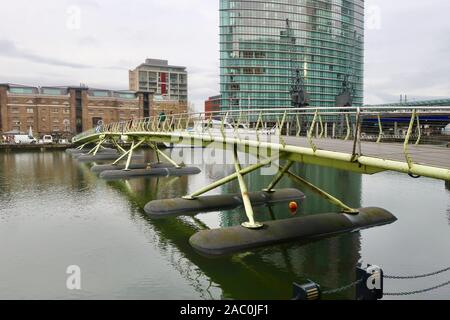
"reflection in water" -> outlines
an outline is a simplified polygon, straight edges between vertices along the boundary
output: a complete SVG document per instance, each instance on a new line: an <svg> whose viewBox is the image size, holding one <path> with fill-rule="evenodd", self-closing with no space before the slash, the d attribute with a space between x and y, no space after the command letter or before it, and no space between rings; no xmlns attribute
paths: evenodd
<svg viewBox="0 0 450 320"><path fill-rule="evenodd" d="M354 268L361 258L362 238L359 232L306 244L290 243L214 259L201 256L192 249L187 241L197 231L207 228L234 226L246 220L243 209L152 221L141 209L151 200L180 197L234 172L233 166L208 164L201 165L202 175L178 178L174 177L105 182L92 173L89 165L78 163L62 152L46 153L0 153L0 254L5 262L0 272L0 298L76 298L215 299L291 299L292 282L301 282L310 279L317 281L326 289L339 287L355 280ZM363 185L361 175L335 170L297 164L292 170L354 207L368 206L362 199ZM64 271L58 276L58 272L74 262L81 264L86 278L86 289L80 293L67 292L58 282L64 283ZM316 195L305 191L307 197L298 215L307 215L339 210ZM260 221L292 218L286 203L269 207L256 208L255 213ZM245 177L251 191L257 191L267 186L273 178L256 172ZM238 183L232 183L216 190L212 193L239 193ZM36 292L29 288L27 275L39 271L41 283L35 283ZM298 187L294 182L285 177L277 188ZM350 290L331 298L353 298L355 293ZM145 154L147 163L155 161L154 153ZM190 164L187 156L185 163ZM14 246L7 245L13 241Z"/></svg>
<svg viewBox="0 0 450 320"><path fill-rule="evenodd" d="M188 244L186 240L197 231L206 227L202 220L202 214L196 218L178 218L161 221L149 220L165 236L165 241L171 241L184 255L210 278L212 283L217 283L223 291L223 296L229 298L290 298L292 282L314 275L318 278L327 273L327 280L321 284L327 287L334 287L354 281L354 267L359 260L360 239L357 233L326 240L308 245L290 244L267 248L218 259L205 258L197 254ZM176 178L159 179L155 186L150 185L147 179L108 183L114 187L119 188L133 202L141 208L150 200L177 197L188 193L188 179L195 179L199 177L184 177L181 181ZM361 181L360 176L329 170L324 178L317 174L317 169L305 168L301 173L321 186L334 186L329 191L338 194L359 208ZM284 203L283 205L270 208L257 208L256 213L261 221L292 218ZM302 211L310 214L336 211L337 209L313 195L309 195L310 197ZM246 219L245 212L241 209L219 213L221 227L238 225ZM208 179L214 181L234 172L232 166L204 165L204 171ZM272 177L255 173L247 176L247 183L252 190L260 190L271 182ZM174 242L175 235L171 229L163 229L170 221L178 227L171 227L179 232L181 227L187 227L186 234L179 242ZM223 187L219 192L239 193L239 186L235 183ZM338 180L344 180L348 187L345 193L337 188ZM288 180L281 183L280 187L296 187L294 183ZM177 268L184 274L188 268ZM346 297L351 299L351 291ZM211 182L204 180L203 185Z"/></svg>

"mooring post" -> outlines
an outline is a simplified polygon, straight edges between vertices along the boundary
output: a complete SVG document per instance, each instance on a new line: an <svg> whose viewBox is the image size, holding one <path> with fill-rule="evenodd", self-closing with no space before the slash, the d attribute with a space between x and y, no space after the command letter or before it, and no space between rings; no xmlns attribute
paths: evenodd
<svg viewBox="0 0 450 320"><path fill-rule="evenodd" d="M383 298L384 294L384 275L383 271L380 267L373 265L368 265L364 268L360 265L358 265L356 271L356 277L359 281L356 286L356 300L379 300Z"/></svg>
<svg viewBox="0 0 450 320"><path fill-rule="evenodd" d="M310 282L301 285L296 283L293 284L294 289L293 298L292 300L307 301L321 300L321 286L316 283L310 280L307 280Z"/></svg>

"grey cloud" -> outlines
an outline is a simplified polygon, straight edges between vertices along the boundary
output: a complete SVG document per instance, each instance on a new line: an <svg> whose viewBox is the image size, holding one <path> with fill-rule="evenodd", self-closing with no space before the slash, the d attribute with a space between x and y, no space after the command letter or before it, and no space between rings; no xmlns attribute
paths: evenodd
<svg viewBox="0 0 450 320"><path fill-rule="evenodd" d="M401 94L407 94L411 101L415 99L426 99L450 96L450 84L448 75L450 74L450 62L448 58L450 50L450 41L448 37L450 26L447 16L450 8L449 2L444 0L432 0L425 2L420 1L400 0L393 2L389 0L369 0L366 5L377 5L381 10L381 18L382 22L380 30L367 30L366 34L365 65L365 97L366 103L385 103L398 101Z"/></svg>
<svg viewBox="0 0 450 320"><path fill-rule="evenodd" d="M74 63L50 57L41 56L41 55L33 53L27 49L21 49L17 47L13 41L0 39L0 56L12 58L17 58L26 60L30 62L51 65L56 66L73 68L80 69L92 68L93 67L88 65L82 64Z"/></svg>

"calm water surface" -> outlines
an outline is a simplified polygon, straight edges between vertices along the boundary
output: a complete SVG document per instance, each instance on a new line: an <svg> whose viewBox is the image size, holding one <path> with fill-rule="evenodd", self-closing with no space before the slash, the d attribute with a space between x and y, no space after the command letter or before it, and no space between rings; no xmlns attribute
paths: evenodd
<svg viewBox="0 0 450 320"><path fill-rule="evenodd" d="M397 216L399 221L391 225L328 239L305 245L293 243L264 248L223 258L212 259L198 255L188 244L189 236L206 227L213 228L236 225L246 220L243 210L202 214L192 217L173 218L165 220L150 220L143 212L144 205L151 200L182 196L233 172L233 166L194 163L202 169L201 175L179 178L141 179L116 182L103 181L90 171L90 165L78 163L63 152L31 153L0 153L0 299L290 299L292 295L292 283L311 279L317 281L326 289L339 287L355 280L354 269L358 261L380 265L386 273L404 275L434 271L450 265L450 193L443 182L427 179L414 180L404 175L389 173L366 176L324 168L297 165L294 170L355 207L376 206L385 208ZM448 273L430 279L409 281L385 281L386 292L394 292L421 289L450 280ZM338 210L313 194L306 192L307 197L299 215L332 212ZM286 205L282 204L271 208L256 208L256 214L259 221L291 218ZM66 268L71 265L79 265L82 271L82 291L69 291L66 287ZM266 186L272 178L255 173L247 177L250 190L257 190ZM425 294L408 297L412 299L450 299L450 286ZM238 185L231 184L215 191L221 193L238 192ZM325 297L331 299L346 299L355 297L351 289L343 294ZM299 187L286 178L280 186L287 187ZM182 154L183 150L175 149L165 152ZM189 164L193 160L186 156L185 162ZM153 158L153 154L147 154L148 161Z"/></svg>

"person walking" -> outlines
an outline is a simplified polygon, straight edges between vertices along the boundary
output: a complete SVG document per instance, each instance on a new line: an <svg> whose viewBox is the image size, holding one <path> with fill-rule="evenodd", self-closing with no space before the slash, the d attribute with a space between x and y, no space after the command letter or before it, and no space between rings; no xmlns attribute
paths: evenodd
<svg viewBox="0 0 450 320"><path fill-rule="evenodd" d="M164 128L164 124L166 120L166 116L167 117L164 110L160 112L159 117L159 129Z"/></svg>

